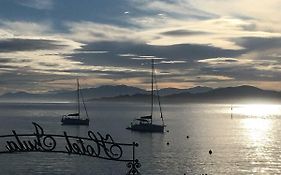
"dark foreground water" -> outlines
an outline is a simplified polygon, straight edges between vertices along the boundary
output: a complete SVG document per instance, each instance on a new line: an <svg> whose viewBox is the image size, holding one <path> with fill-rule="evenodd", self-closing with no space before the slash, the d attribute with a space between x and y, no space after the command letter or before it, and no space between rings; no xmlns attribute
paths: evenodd
<svg viewBox="0 0 281 175"><path fill-rule="evenodd" d="M0 108L0 134L10 134L13 129L20 133L33 133L34 129L31 123L36 122L42 126L47 134L62 134L65 130L69 135L86 136L87 130L98 131L103 134L110 133L116 141L130 143L134 141L139 143L136 154L142 165L140 170L143 175L158 175L209 174L235 174L281 174L281 106L277 105L233 105L232 110L230 105L187 104L181 105L163 105L165 122L169 131L163 134L151 133L144 134L130 131L125 129L133 119L139 116L148 114L149 106L142 104L118 103L92 103L87 105L90 116L90 126L60 126L61 115L74 111L75 105L66 103L46 104L10 104L1 103ZM117 162L82 156L51 153L17 153L13 154L0 154L0 175L26 174L89 175L114 175L125 174L127 170L125 162ZM5 148L2 143L1 149ZM213 153L209 154L210 148Z"/></svg>

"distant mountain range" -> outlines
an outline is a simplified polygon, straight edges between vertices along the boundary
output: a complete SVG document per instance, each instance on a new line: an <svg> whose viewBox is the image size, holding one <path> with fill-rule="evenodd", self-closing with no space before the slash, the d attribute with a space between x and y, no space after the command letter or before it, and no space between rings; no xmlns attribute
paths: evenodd
<svg viewBox="0 0 281 175"><path fill-rule="evenodd" d="M262 100L281 101L281 92L267 90L263 90L252 86L243 85L243 86L220 88L215 89L208 87L203 87L199 86L187 89L168 88L160 89L159 93L163 102L166 103L174 103L197 102L230 102L250 100L255 101ZM100 87L83 89L81 90L85 99L88 101L94 101L98 100L109 101L137 101L148 102L150 99L150 91L134 87L123 85L105 85ZM32 94L23 92L9 93L0 96L0 101L18 101L22 102L27 101L44 101L42 102L51 101L51 102L58 101L75 101L76 97L76 91L55 91L42 94Z"/></svg>
<svg viewBox="0 0 281 175"><path fill-rule="evenodd" d="M213 90L212 88L208 87L197 86L192 88L187 89L183 89L171 88L167 88L161 89L159 90L159 94L160 96L175 95L173 94L189 93L194 94L207 92Z"/></svg>
<svg viewBox="0 0 281 175"><path fill-rule="evenodd" d="M34 94L23 92L8 93L1 96L0 97L1 101L5 100L10 101L47 101L57 101L55 100L64 101L74 101L76 98L76 90L72 90L74 91L53 91L45 93L39 94ZM148 92L144 90L139 88L123 85L115 85L117 86L109 85L105 85L95 88L89 88L81 89L83 95L86 100L89 99L97 99L107 97L113 97L123 95L144 94Z"/></svg>

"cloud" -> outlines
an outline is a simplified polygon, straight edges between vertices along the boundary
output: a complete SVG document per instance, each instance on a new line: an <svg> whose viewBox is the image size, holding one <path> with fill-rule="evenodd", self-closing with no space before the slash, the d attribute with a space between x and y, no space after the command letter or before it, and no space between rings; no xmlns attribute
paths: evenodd
<svg viewBox="0 0 281 175"><path fill-rule="evenodd" d="M0 24L0 55L1 65L0 72L3 82L4 80L6 86L10 86L17 89L15 85L18 79L13 77L22 77L23 81L27 77L27 82L22 81L21 88L27 90L36 89L36 85L33 89L32 87L26 88L31 85L30 82L38 82L50 80L50 78L54 79L58 79L64 76L73 77L75 73L71 74L63 71L79 67L84 64L80 62L69 60L65 54L69 54L80 48L83 44L73 41L55 33L52 27L49 23L40 23L20 21L11 21L3 20ZM46 89L42 87L37 87L40 90ZM42 77L41 81L39 77ZM37 86L42 86L38 84Z"/></svg>
<svg viewBox="0 0 281 175"><path fill-rule="evenodd" d="M200 60L197 61L200 63L204 63L216 65L219 64L231 64L239 62L239 60L235 58L227 58L223 57L220 57L216 58L211 58Z"/></svg>
<svg viewBox="0 0 281 175"><path fill-rule="evenodd" d="M248 50L256 50L256 51L278 49L276 50L280 49L281 45L281 36L279 37L271 37L267 38L257 37L247 37L237 38L233 40L240 45Z"/></svg>
<svg viewBox="0 0 281 175"><path fill-rule="evenodd" d="M118 56L125 57L136 57L138 55L127 53L125 54L118 54Z"/></svg>
<svg viewBox="0 0 281 175"><path fill-rule="evenodd" d="M249 7L244 5L244 1L234 2L226 1L228 2L216 1L211 0L207 3L201 0L197 2L192 0L160 1L133 1L136 7L143 11L148 11L151 13L145 13L142 15L136 16L129 18L129 22L141 30L137 30L135 34L144 41L152 45L162 45L189 44L197 44L210 45L226 49L245 49L241 46L232 40L236 38L247 37L259 37L266 38L281 37L280 30L269 30L269 24L267 28L258 27L260 23L267 23L268 19L271 18L270 11L271 9L275 9L274 13L279 13L276 8L280 2L274 1L267 4L260 2L254 5L255 12L251 11ZM260 20L256 18L257 7L261 7L265 4L265 13L267 20L264 15ZM238 15L237 11L239 11L248 8L246 11L250 13L248 14ZM254 2L250 0L246 0L246 4L250 4ZM274 18L277 22L279 18L275 17ZM272 23L271 26L278 26ZM226 12L225 8L230 12Z"/></svg>
<svg viewBox="0 0 281 175"><path fill-rule="evenodd" d="M108 51L100 50L75 50L74 53L79 54L104 54L108 53Z"/></svg>
<svg viewBox="0 0 281 175"><path fill-rule="evenodd" d="M0 63L5 63L10 62L10 58L0 58Z"/></svg>
<svg viewBox="0 0 281 175"><path fill-rule="evenodd" d="M252 24L250 21L232 18L224 17L220 18L203 20L201 21L181 21L173 19L168 20L160 23L155 23L156 28L151 29L141 32L143 36L147 36L142 40L146 40L149 44L156 45L166 45L183 44L187 43L194 44L210 45L221 48L226 49L231 49L235 50L244 49L243 47L238 44L234 41L235 38L248 37L256 37L267 38L280 37L280 33L269 32L261 31L245 31L244 27ZM180 39L177 37L170 35L165 35L165 32L170 31L183 31L187 29L193 31L197 31L200 29L201 34L197 33L197 35L181 35ZM166 28L162 28L163 24Z"/></svg>
<svg viewBox="0 0 281 175"><path fill-rule="evenodd" d="M56 88L57 87L50 86L48 83L58 79L63 79L66 77L62 75L56 75L56 76L49 74L42 73L38 72L36 73L29 71L26 69L19 69L16 71L10 71L2 72L1 74L1 78L0 83L6 86L2 86L4 92L8 91L9 92L24 91L28 92L37 93L46 92Z"/></svg>
<svg viewBox="0 0 281 175"><path fill-rule="evenodd" d="M136 55L141 57L145 56L165 58L177 58L196 59L213 57L224 56L235 56L245 52L244 51L240 51L223 49L207 45L187 44L170 45L166 46L151 45L143 43L138 43L127 41L120 42L116 41L104 41L106 42L100 41L102 42L95 42L89 43L82 47L86 50L90 50L94 48L98 50L104 49L112 53L121 54L125 54L129 53L133 55L134 58ZM125 55L128 57L130 55Z"/></svg>
<svg viewBox="0 0 281 175"><path fill-rule="evenodd" d="M133 0L133 1L136 6L137 7L143 11L149 11L151 15L152 14L163 14L160 16L165 16L165 14L171 16L182 18L186 17L190 19L204 19L209 18L214 16L213 14L203 11L198 8L197 8L187 1L177 0L173 1L161 0L157 0L151 1L147 0L143 1Z"/></svg>
<svg viewBox="0 0 281 175"><path fill-rule="evenodd" d="M66 47L63 44L53 40L34 39L21 39L11 38L13 39L0 40L0 52L7 52L24 51L28 51L45 50L60 49Z"/></svg>
<svg viewBox="0 0 281 175"><path fill-rule="evenodd" d="M22 88L29 90L36 90L28 86L33 85L40 86L39 90L46 90L54 85L49 81L56 82L62 81L70 83L74 77L83 77L94 84L96 78L99 84L127 82L143 87L147 86L150 69L150 62L151 58L155 59L156 67L162 86L174 85L178 87L183 87L195 85L209 85L213 86L238 84L248 82L255 84L259 81L265 81L269 84L275 85L280 79L280 51L281 27L279 23L280 15L280 2L273 0L267 2L248 0L227 1L217 0L166 0L140 1L136 0L122 1L93 1L85 3L72 0L67 1L67 7L64 1L19 0L10 2L8 6L1 6L0 39L0 75L9 77L2 80L9 84L9 80L17 81L12 76L22 76L24 80L32 82ZM7 9L16 9L11 15ZM73 13L72 9L76 9L77 13ZM41 76L44 80L39 80ZM65 84L61 87L66 88Z"/></svg>
<svg viewBox="0 0 281 175"><path fill-rule="evenodd" d="M87 21L82 21L84 22L68 22L64 25L68 28L69 32L70 33L65 35L65 36L76 41L88 42L109 41L119 41L134 40L139 41L140 39L135 35L135 31L131 29L124 28L113 25L104 24Z"/></svg>
<svg viewBox="0 0 281 175"><path fill-rule="evenodd" d="M215 82L219 81L234 80L232 79L234 78L225 76L219 75L198 75L197 78L201 80L197 80L200 81L210 81Z"/></svg>
<svg viewBox="0 0 281 175"><path fill-rule="evenodd" d="M27 36L39 36L43 34L45 35L50 32L52 31L52 27L50 23L46 22L37 22L19 21L15 21L1 20L0 24L1 28L1 34L0 36L4 37L8 37Z"/></svg>
<svg viewBox="0 0 281 175"><path fill-rule="evenodd" d="M207 32L195 31L187 30L183 30L183 29L181 30L175 30L163 32L161 33L162 35L175 36L179 36L179 37L191 35L197 35L208 34Z"/></svg>
<svg viewBox="0 0 281 175"><path fill-rule="evenodd" d="M52 9L54 3L53 0L42 0L44 1L40 0L17 0L19 1L15 1L18 3L23 6L24 6L37 9L42 10L47 10Z"/></svg>
<svg viewBox="0 0 281 175"><path fill-rule="evenodd" d="M241 18L241 16L248 19L252 19L252 21L255 25L255 30L265 31L272 32L280 32L281 28L279 23L275 23L281 18L280 9L280 1L278 0L263 1L247 0L226 1L220 0L212 0L208 1L202 0L188 0L193 6L200 7L201 10L220 16L230 16L234 17L236 16Z"/></svg>
<svg viewBox="0 0 281 175"><path fill-rule="evenodd" d="M274 84L279 81L280 81L281 69L280 65L281 61L277 59L275 60L270 60L265 57L261 53L253 52L248 52L250 53L243 54L238 57L234 59L224 58L213 58L197 61L201 64L200 72L204 74L213 75L217 75L231 77L233 78L233 84L238 83L240 84L244 82L244 84L251 80L251 82L258 81L265 81L269 82L270 81ZM256 59L256 55L261 55L261 59Z"/></svg>
<svg viewBox="0 0 281 175"><path fill-rule="evenodd" d="M195 45L187 44L167 46L159 46L149 45L144 43L124 42L111 42L107 41L105 42L99 42L89 43L83 46L82 47L81 51L86 50L99 50L103 49L109 51L103 54L87 53L74 53L68 55L68 59L75 61L81 62L85 65L120 67L122 68L125 67L136 70L143 69L149 74L150 70L151 58L155 59L155 64L157 64L157 71L161 73L162 72L167 72L175 77L187 77L194 76L200 69L201 64L196 61L209 58L216 57L221 57L225 56L232 57L236 57L244 53L244 51L226 50L209 46ZM137 77L136 72L131 72L125 71L131 77ZM107 73L107 77L110 78L110 76L114 77L114 71Z"/></svg>
<svg viewBox="0 0 281 175"><path fill-rule="evenodd" d="M162 61L159 63L164 64L175 64L186 63L186 61L182 61L179 60L175 61Z"/></svg>
<svg viewBox="0 0 281 175"><path fill-rule="evenodd" d="M109 51L104 54L87 53L70 55L69 59L76 61L80 61L80 58L83 58L83 63L87 65L99 65L103 67L109 66L111 69L90 71L86 69L84 70L88 73L94 73L97 77L102 78L106 81L112 79L131 79L129 80L138 79L138 83L143 82L142 87L147 86L149 82L147 80L150 73L151 59L162 58L162 60L155 60L156 67L158 76L160 80L162 87L175 83L176 87L184 86L183 87L189 86L193 83L198 83L213 82L216 80L220 82L225 81L232 81L235 79L230 75L224 75L224 71L218 74L212 71L218 66L214 63L220 59L224 63L228 63L232 67L231 63L235 63L236 57L240 57L241 55L245 54L245 50L240 51L234 50L227 50L206 45L198 45L186 44L166 46L158 46L145 44L145 43L101 41L102 42L95 42L84 45L81 50L90 50L94 49L98 50L103 49ZM121 68L119 72L111 68L112 65L120 68L125 67L134 70L142 70L141 72L137 71L125 71ZM236 61L238 62L236 66L243 66L243 61ZM206 62L213 63L213 68ZM205 60L205 64L200 61L198 60ZM229 57L224 58L225 55Z"/></svg>
<svg viewBox="0 0 281 175"><path fill-rule="evenodd" d="M158 19L158 17L148 17L151 21L147 23L152 25L148 25L142 21L147 19L147 17L132 17L130 20L132 24L140 27L122 27L110 24L97 23L88 21L76 22L68 22L64 24L68 28L69 34L65 34L64 36L72 40L89 43L103 41L132 41L140 43L147 43L153 45L161 45L165 46L170 45L187 44L192 44L209 45L225 49L240 50L245 48L235 41L236 38L249 37L272 38L277 38L281 36L280 33L273 32L246 30L247 26L253 25L252 21L247 19L242 19L230 17L222 17L197 21L185 21L168 17L164 19Z"/></svg>

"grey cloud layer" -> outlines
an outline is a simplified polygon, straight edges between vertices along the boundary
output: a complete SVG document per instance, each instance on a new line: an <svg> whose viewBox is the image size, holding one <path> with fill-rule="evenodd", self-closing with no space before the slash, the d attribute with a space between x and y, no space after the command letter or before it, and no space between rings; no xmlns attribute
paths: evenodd
<svg viewBox="0 0 281 175"><path fill-rule="evenodd" d="M47 50L58 49L66 46L61 44L60 44L56 41L52 40L36 39L21 39L13 38L15 39L10 39L0 40L0 52L5 52L24 51L30 51L43 50Z"/></svg>

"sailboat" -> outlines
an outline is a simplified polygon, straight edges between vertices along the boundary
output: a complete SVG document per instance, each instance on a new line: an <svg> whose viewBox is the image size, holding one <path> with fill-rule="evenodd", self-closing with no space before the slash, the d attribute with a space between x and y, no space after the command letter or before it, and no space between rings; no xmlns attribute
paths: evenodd
<svg viewBox="0 0 281 175"><path fill-rule="evenodd" d="M160 97L157 85L156 75L153 73L155 72L154 67L154 59L152 59L152 64L151 83L151 111L150 115L144 116L141 117L134 120L134 122L131 122L131 125L125 129L128 129L133 131L146 132L158 132L162 133L164 132L164 128L165 126L162 111L160 100ZM158 102L158 104L160 112L160 117L162 121L162 124L154 124L153 121L154 100L154 83L156 88L155 90Z"/></svg>
<svg viewBox="0 0 281 175"><path fill-rule="evenodd" d="M79 85L79 81L77 78L77 111L76 113L72 113L64 115L63 114L61 121L63 126L64 125L89 125L89 119L88 114L84 100L82 92L81 93ZM80 98L81 96L83 106L85 111L86 117L87 118L81 118L80 115L81 111L80 106L81 101L80 103Z"/></svg>

